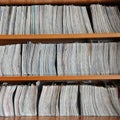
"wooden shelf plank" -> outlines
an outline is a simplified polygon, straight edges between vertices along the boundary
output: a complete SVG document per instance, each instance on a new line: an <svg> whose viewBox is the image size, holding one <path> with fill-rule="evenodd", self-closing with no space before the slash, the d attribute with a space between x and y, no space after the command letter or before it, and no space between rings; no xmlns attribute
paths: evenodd
<svg viewBox="0 0 120 120"><path fill-rule="evenodd" d="M40 40L40 39L44 40L49 39L49 40L54 39L96 39L100 38L98 39L109 38L120 38L120 33L97 33L99 34L95 33L95 34L93 33L91 34L42 34L36 35L38 34L34 35L35 34L27 35L0 35L0 40L17 40L15 39L24 40L29 40L27 39L31 40L35 39Z"/></svg>
<svg viewBox="0 0 120 120"><path fill-rule="evenodd" d="M30 81L39 81L37 80L44 81L73 81L88 80L120 80L120 75L85 75L83 76L7 76L7 77L5 76L1 76L0 79L1 82L5 82L8 81L6 82L10 81L8 82L13 81L18 81L16 82L21 81L21 82Z"/></svg>
<svg viewBox="0 0 120 120"><path fill-rule="evenodd" d="M3 4L5 5L8 4L6 5L11 4L86 4L101 3L119 3L119 0L0 0L0 4L2 5Z"/></svg>
<svg viewBox="0 0 120 120"><path fill-rule="evenodd" d="M120 118L118 117L0 117L0 120L120 120Z"/></svg>

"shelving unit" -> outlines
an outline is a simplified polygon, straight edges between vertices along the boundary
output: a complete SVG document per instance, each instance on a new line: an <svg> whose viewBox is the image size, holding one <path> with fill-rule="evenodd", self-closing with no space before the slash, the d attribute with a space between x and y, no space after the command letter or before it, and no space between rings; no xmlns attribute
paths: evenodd
<svg viewBox="0 0 120 120"><path fill-rule="evenodd" d="M107 38L111 39L113 38L115 39L120 38L120 33L94 33L92 34L45 34L33 35L35 34L29 35L0 35L0 44L4 44L19 43L24 43L28 41L37 42L44 42L42 43L50 42L48 43L55 42L64 42L79 41L83 39L103 39ZM120 75L90 75L74 76L70 75L72 76L1 76L0 79L1 82L11 82L15 81L20 82L20 81L24 82L29 81L39 81L37 80L44 81L72 81L89 80L95 80L93 81L100 80L120 80Z"/></svg>
<svg viewBox="0 0 120 120"><path fill-rule="evenodd" d="M32 35L0 35L0 44L20 43L24 43L28 41L37 42L58 42L62 41L65 42L78 41L84 39L104 39L108 38L112 39L113 38L117 39L118 37L120 40L120 33L104 33L100 34L50 34ZM37 80L44 81L71 81L90 80L115 80L119 81L120 79L120 75L85 75L83 76L1 76L0 78L0 82L20 82L35 81L39 81ZM100 3L103 4L120 4L120 0L1 0L0 3L0 5L12 5L17 4L15 5L30 4L94 4ZM3 118L5 117L0 117L0 120L8 120L12 119L19 120L28 120L26 119L35 120L59 120L82 120L119 120L119 117L11 117Z"/></svg>

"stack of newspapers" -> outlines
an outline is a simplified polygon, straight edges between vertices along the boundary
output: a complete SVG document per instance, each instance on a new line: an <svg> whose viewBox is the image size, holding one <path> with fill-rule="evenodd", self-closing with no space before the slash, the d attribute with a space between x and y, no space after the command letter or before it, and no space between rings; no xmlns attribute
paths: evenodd
<svg viewBox="0 0 120 120"><path fill-rule="evenodd" d="M69 84L61 83L62 84L54 83L46 85L42 83L38 82L35 84L31 83L23 85L12 85L4 83L0 86L0 116L120 116L120 95L119 97L120 91L120 84L113 82L112 84L104 83L104 82L98 85L99 84L93 83L87 84L83 82L84 83L76 83L78 84L73 83Z"/></svg>
<svg viewBox="0 0 120 120"><path fill-rule="evenodd" d="M86 6L82 6L66 5L60 6L54 5L41 5L21 6L0 6L0 34L51 34L55 33L57 34L61 33L65 34L74 33L93 33L91 32L103 33L116 32L120 32L120 12L118 7L116 6L107 6L96 4L97 5L93 4L94 5Z"/></svg>
<svg viewBox="0 0 120 120"><path fill-rule="evenodd" d="M38 42L34 43L28 40L28 42L21 44L14 44L0 45L0 76L29 76L36 75L34 76L65 75L101 75L120 74L120 40L108 39L92 39L83 41L78 39L76 42L42 43ZM114 81L104 82L97 82L93 83L91 79L90 81L74 83L76 82L43 83L39 82L35 83L28 83L12 84L6 83L0 84L0 116L68 116L120 116L120 83ZM0 34L12 35L13 34L17 35L18 34L22 35L27 34L70 34L93 33L115 33L120 32L120 11L118 6L109 6L97 4L92 4L87 6L61 5L42 5L20 6L0 6Z"/></svg>
<svg viewBox="0 0 120 120"><path fill-rule="evenodd" d="M24 44L4 45L0 45L0 76L8 75L80 75L103 74L120 74L120 44L118 39L116 43L111 39L95 40L97 41L91 39L90 42L83 42L61 43L63 42L57 43L48 43L50 44L28 42ZM118 6L106 6L97 4L97 5L93 4L87 7L85 6L63 5L63 6L42 5L20 6L0 6L0 34L66 34L89 33L101 33L120 32L120 12Z"/></svg>
<svg viewBox="0 0 120 120"><path fill-rule="evenodd" d="M36 43L33 43L29 42L25 44L4 45L0 47L0 74L1 76L22 75L24 76L29 75L42 75L40 76L47 75L93 75L120 74L120 42L114 42L86 43L64 43L64 45L58 43L58 44L49 43L51 44Z"/></svg>
<svg viewBox="0 0 120 120"><path fill-rule="evenodd" d="M26 85L9 85L5 83L2 83L4 84L0 86L0 116L36 116L37 114L37 101L38 91L38 87L39 83L35 84L37 85L32 84Z"/></svg>

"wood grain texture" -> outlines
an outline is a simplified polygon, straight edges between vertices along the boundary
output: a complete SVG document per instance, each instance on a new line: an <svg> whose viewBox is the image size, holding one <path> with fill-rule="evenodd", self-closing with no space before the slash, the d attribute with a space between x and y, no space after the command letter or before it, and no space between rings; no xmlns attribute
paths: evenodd
<svg viewBox="0 0 120 120"><path fill-rule="evenodd" d="M0 120L120 120L120 118L118 117L0 117Z"/></svg>
<svg viewBox="0 0 120 120"><path fill-rule="evenodd" d="M48 40L53 39L91 39L106 38L120 38L120 33L97 33L99 34L95 33L96 34L92 33L94 34L42 34L36 35L38 34L33 35L35 34L25 35L0 35L0 40L7 40L14 39L14 40L18 39L22 40L29 39L33 40L31 39L39 39L37 40L42 39L42 40L46 39L50 39Z"/></svg>
<svg viewBox="0 0 120 120"><path fill-rule="evenodd" d="M120 75L85 75L83 76L9 76L5 77L7 76L0 77L0 81L3 82L9 82L18 81L16 82L20 81L22 82L33 81L48 81L46 82L51 81L74 81L89 80L95 80L93 81L98 80L120 80Z"/></svg>
<svg viewBox="0 0 120 120"><path fill-rule="evenodd" d="M0 44L13 42L17 43L21 43L29 41L36 42L55 42L62 41L66 42L77 41L75 40L80 41L86 39L99 39L114 38L120 38L120 33L101 33L99 34L47 34L31 35L0 35Z"/></svg>
<svg viewBox="0 0 120 120"><path fill-rule="evenodd" d="M2 5L3 4L5 5L8 4L6 5L10 4L8 5L13 4L85 4L100 3L119 3L119 0L0 0L0 4Z"/></svg>

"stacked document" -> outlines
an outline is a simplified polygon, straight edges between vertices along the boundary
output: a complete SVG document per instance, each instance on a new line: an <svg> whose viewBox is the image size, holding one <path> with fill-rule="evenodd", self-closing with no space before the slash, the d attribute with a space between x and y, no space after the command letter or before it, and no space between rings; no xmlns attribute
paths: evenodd
<svg viewBox="0 0 120 120"><path fill-rule="evenodd" d="M14 75L19 76L24 75L22 76L32 75L36 76L41 75L39 76L60 75L99 75L120 74L120 42L104 42L94 43L96 42L88 43L75 43L77 42L69 43L63 43L65 44L57 43L58 44L51 43L47 44L41 43L35 43L29 42L25 44L18 44L4 45L0 46L0 54L1 52L0 61L0 76L10 76Z"/></svg>
<svg viewBox="0 0 120 120"><path fill-rule="evenodd" d="M91 5L90 7L91 11L93 24L94 32L97 33L107 33L116 32L120 32L120 12L118 7L114 6L109 6L95 5Z"/></svg>
<svg viewBox="0 0 120 120"><path fill-rule="evenodd" d="M85 6L65 5L61 6L55 5L41 5L21 6L0 6L0 34L55 34L53 33L57 34L64 33L62 34L71 33L90 33L95 32L100 33L119 32L120 32L120 14L119 7L117 6L106 6L97 4L93 4L89 6ZM92 27L93 24L93 29Z"/></svg>
<svg viewBox="0 0 120 120"><path fill-rule="evenodd" d="M42 75L40 76L47 75L87 75L120 74L120 42L112 42L114 41L109 39L105 40L98 40L96 41L91 39L90 42L86 42L60 43L33 43L29 41L23 44L0 45L0 76L8 76L17 75L21 76L32 75ZM120 32L120 12L118 6L108 6L96 4L93 4L89 6L61 5L63 6L53 5L42 5L20 6L0 6L0 34L33 34L69 34L92 33L103 33Z"/></svg>
<svg viewBox="0 0 120 120"><path fill-rule="evenodd" d="M36 109L37 103L38 89L38 85L30 84L32 85L8 85L8 84L6 85L2 84L4 85L1 85L0 94L0 116L36 116L37 114L37 107Z"/></svg>
<svg viewBox="0 0 120 120"><path fill-rule="evenodd" d="M100 84L94 82L88 83L83 82L81 83L59 83L52 83L50 82L46 84L47 83L43 83L37 82L36 84L34 83L14 85L6 84L8 83L3 83L0 87L0 116L52 116L120 116L120 95L119 97L120 92L119 90L120 86L119 82L111 82L113 83L107 82L102 82L102 80Z"/></svg>

